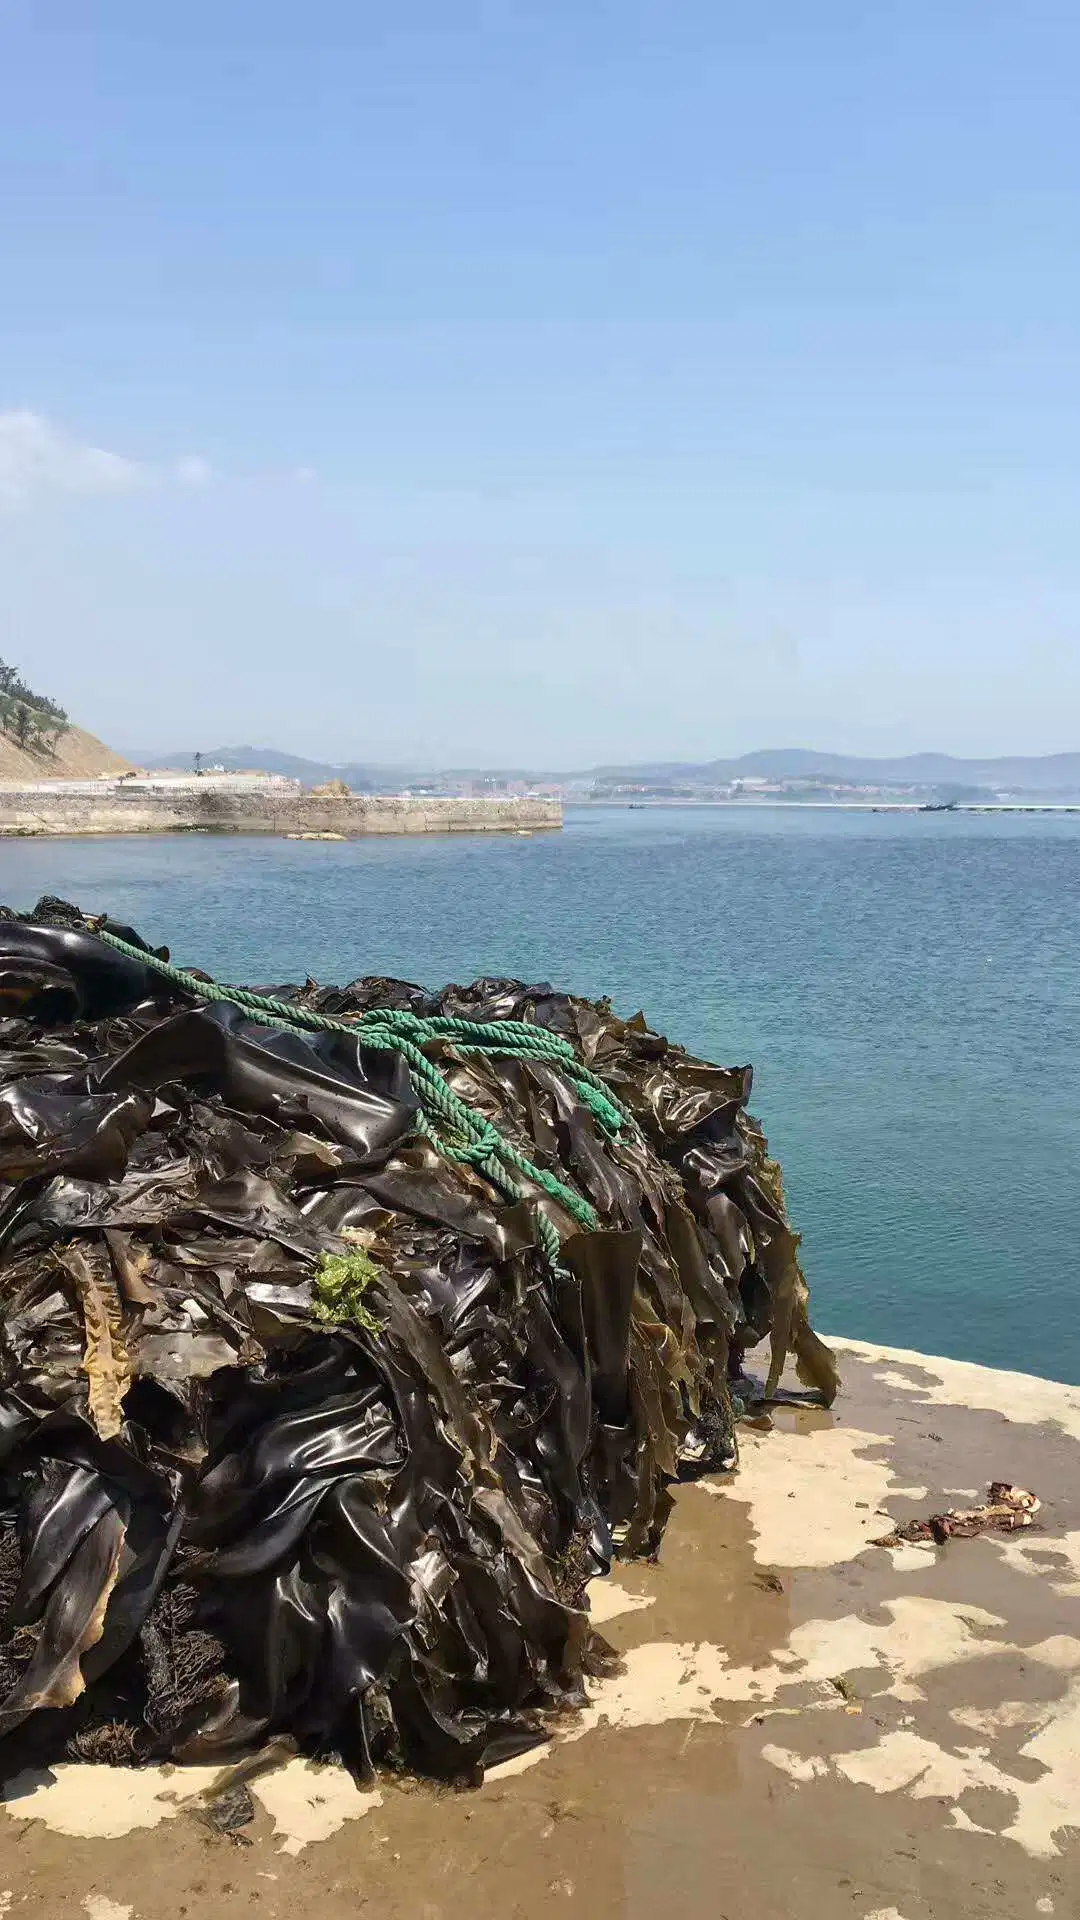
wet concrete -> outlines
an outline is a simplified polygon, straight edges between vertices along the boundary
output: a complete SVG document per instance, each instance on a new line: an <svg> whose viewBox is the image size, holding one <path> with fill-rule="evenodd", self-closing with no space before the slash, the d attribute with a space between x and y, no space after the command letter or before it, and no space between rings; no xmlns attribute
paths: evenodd
<svg viewBox="0 0 1080 1920"><path fill-rule="evenodd" d="M240 1842L202 1826L190 1805L210 1775L185 1769L135 1775L72 1767L8 1784L0 1829L0 1913L115 1920L258 1911L272 1917L311 1903L325 1920L362 1911L427 1920L468 1912L472 1920L569 1910L617 1920L655 1914L881 1920L1080 1913L1080 1394L1021 1377L861 1349L844 1353L845 1394L832 1413L781 1407L769 1433L745 1432L740 1475L681 1489L659 1564L628 1566L596 1591L605 1634L624 1653L624 1673L595 1687L591 1709L471 1794L389 1784L362 1796L342 1774L294 1763L252 1784L257 1817ZM982 1497L992 1477L1032 1487L1044 1501L1037 1531L891 1550L869 1544L897 1521Z"/></svg>

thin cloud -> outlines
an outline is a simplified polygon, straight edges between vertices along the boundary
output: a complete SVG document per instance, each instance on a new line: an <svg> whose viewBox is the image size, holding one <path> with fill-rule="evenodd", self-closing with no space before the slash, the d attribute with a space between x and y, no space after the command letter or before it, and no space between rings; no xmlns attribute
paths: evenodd
<svg viewBox="0 0 1080 1920"><path fill-rule="evenodd" d="M173 463L172 473L178 483L183 486L191 488L203 488L210 484L214 476L212 467L206 459L198 455L188 455L178 459Z"/></svg>
<svg viewBox="0 0 1080 1920"><path fill-rule="evenodd" d="M198 454L188 454L165 465L143 462L81 440L42 415L26 409L0 412L0 506L19 507L41 498L58 495L93 497L128 495L158 486L175 485L191 489L207 487L215 477L209 462Z"/></svg>
<svg viewBox="0 0 1080 1920"><path fill-rule="evenodd" d="M143 464L71 436L40 415L25 409L0 413L0 499L8 504L20 504L38 495L56 493L92 496L128 494L150 483L151 473Z"/></svg>
<svg viewBox="0 0 1080 1920"><path fill-rule="evenodd" d="M141 461L80 439L46 416L28 409L0 411L0 510L20 508L55 496L122 496L152 490L200 492L216 485L245 481L256 486L311 486L318 480L317 469L307 464L283 470L224 474L202 455L194 452L154 461Z"/></svg>

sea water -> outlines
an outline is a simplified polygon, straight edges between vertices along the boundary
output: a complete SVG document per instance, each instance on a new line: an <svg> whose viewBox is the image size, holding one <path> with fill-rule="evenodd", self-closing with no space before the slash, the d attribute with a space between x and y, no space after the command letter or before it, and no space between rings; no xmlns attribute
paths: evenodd
<svg viewBox="0 0 1080 1920"><path fill-rule="evenodd" d="M1080 1382L1077 1263L1080 1246L1080 817L873 814L803 809L571 809L562 834L372 838L339 844L199 836L0 842L0 899L24 908L49 891L134 924L148 940L224 978L267 984L306 977L340 982L365 972L404 976L433 986L486 973L546 981L636 1011L689 1048L724 1063L754 1063L754 1106L783 1165L819 1328Z"/></svg>

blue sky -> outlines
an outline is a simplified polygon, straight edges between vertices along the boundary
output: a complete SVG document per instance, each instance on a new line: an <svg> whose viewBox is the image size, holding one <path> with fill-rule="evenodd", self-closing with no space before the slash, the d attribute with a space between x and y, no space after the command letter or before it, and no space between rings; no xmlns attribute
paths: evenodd
<svg viewBox="0 0 1080 1920"><path fill-rule="evenodd" d="M115 744L159 748L251 742L334 756L571 764L646 756L699 757L787 743L860 751L1040 752L1080 746L1079 177L1075 102L1080 16L1062 0L879 3L571 0L192 0L168 9L138 0L9 0L0 23L0 648Z"/></svg>

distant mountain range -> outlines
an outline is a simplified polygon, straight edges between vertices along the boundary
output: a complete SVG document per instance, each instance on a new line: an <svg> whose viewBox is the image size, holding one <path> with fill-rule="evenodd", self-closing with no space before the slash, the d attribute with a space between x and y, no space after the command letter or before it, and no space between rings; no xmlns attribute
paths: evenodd
<svg viewBox="0 0 1080 1920"><path fill-rule="evenodd" d="M227 771L260 770L299 780L306 785L316 785L332 779L342 779L356 791L389 791L419 779L437 777L557 780L592 777L586 774L578 775L540 771L534 767L450 767L419 763L405 764L334 762L306 758L271 748L243 745L202 750L201 763L205 770L219 765ZM163 753L152 749L140 749L129 756L136 765L150 769L191 772L195 755L189 751Z"/></svg>
<svg viewBox="0 0 1080 1920"><path fill-rule="evenodd" d="M203 766L220 765L230 770L260 768L314 785L337 777L359 792L391 789L432 774L480 777L491 776L545 780L722 785L738 779L805 779L867 786L958 787L1049 794L1080 794L1080 753L969 759L938 753L879 758L851 756L799 748L758 750L735 758L701 762L660 761L600 766L571 772L540 768L440 768L315 760L271 749L244 745L203 751ZM140 750L126 756L136 765L190 771L194 755L190 752L158 753Z"/></svg>
<svg viewBox="0 0 1080 1920"><path fill-rule="evenodd" d="M860 785L956 785L1046 792L1080 789L1080 752L1033 757L1015 756L969 760L935 752L884 758L849 756L799 748L758 750L733 759L699 763L658 762L593 769L596 778L606 781L686 781L721 784L746 778L831 780Z"/></svg>
<svg viewBox="0 0 1080 1920"><path fill-rule="evenodd" d="M298 780L305 785L317 785L332 779L341 779L356 791L367 791L400 784L408 778L410 770L402 767L322 761L286 753L275 749L243 745L231 747L219 747L202 751L201 763L204 768L219 766L228 771L262 770ZM140 750L129 755L136 765L149 768L191 772L195 757L192 751L162 753L151 750Z"/></svg>

